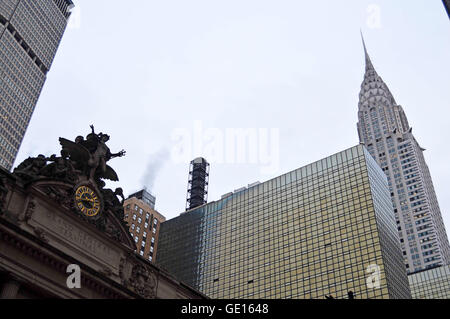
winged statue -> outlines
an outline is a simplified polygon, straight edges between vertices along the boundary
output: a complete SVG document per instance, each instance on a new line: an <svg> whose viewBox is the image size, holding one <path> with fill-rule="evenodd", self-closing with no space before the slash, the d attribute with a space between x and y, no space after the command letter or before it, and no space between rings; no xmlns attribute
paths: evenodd
<svg viewBox="0 0 450 319"><path fill-rule="evenodd" d="M113 181L119 181L118 177L115 171L110 166L106 164L110 159L117 157L121 157L125 155L125 151L123 150L117 153L112 153L106 143L109 139L109 135L101 133L97 134L95 133L93 125L91 125L92 132L86 137L86 141L81 135L77 137L74 142L64 138L60 138L59 141L64 151L69 155L70 160L74 162L76 166L76 168L82 172L91 179L97 178L106 179Z"/></svg>

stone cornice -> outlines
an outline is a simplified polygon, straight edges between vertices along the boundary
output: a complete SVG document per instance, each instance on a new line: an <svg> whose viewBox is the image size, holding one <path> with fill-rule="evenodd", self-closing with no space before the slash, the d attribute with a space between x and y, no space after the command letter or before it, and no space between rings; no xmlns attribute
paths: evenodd
<svg viewBox="0 0 450 319"><path fill-rule="evenodd" d="M66 269L69 264L79 264L79 261L64 253L56 249L37 236L34 236L2 218L0 218L0 241L4 242L27 255L62 274L66 275ZM100 273L85 265L80 265L83 275L81 278L82 284L93 289L108 298L112 299L135 298L139 298L139 296L128 289L124 289L124 287ZM108 288L113 286L115 289Z"/></svg>

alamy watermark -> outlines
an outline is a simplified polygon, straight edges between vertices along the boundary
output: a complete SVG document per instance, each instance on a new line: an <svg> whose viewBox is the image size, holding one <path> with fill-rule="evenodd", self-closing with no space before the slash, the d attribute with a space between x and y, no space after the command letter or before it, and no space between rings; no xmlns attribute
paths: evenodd
<svg viewBox="0 0 450 319"><path fill-rule="evenodd" d="M367 12L368 16L366 22L367 26L372 29L379 29L382 27L381 22L381 8L379 5L375 4L370 4L367 8Z"/></svg>
<svg viewBox="0 0 450 319"><path fill-rule="evenodd" d="M280 133L278 128L227 128L223 129L215 128L205 128L201 121L195 121L192 128L177 128L173 130L171 138L173 143L171 151L171 158L174 163L186 163L196 156L201 156L206 158L210 163L223 164L250 164L259 165L262 174L274 174L279 171L280 159Z"/></svg>
<svg viewBox="0 0 450 319"><path fill-rule="evenodd" d="M367 288L380 288L381 284L381 271L380 267L376 264L372 264L367 267L366 272L370 275L366 278L366 282Z"/></svg>
<svg viewBox="0 0 450 319"><path fill-rule="evenodd" d="M74 288L78 289L81 288L81 270L78 264L71 264L67 266L66 273L71 274L67 277L66 284L69 289L74 289Z"/></svg>

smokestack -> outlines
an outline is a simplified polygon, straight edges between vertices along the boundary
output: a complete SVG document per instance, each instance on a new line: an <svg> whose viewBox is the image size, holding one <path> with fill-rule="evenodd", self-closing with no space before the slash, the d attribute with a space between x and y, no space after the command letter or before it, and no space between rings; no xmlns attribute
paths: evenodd
<svg viewBox="0 0 450 319"><path fill-rule="evenodd" d="M210 164L203 158L199 157L191 161L190 165L189 174L187 195L186 206L186 211L200 206L207 203L208 188L209 182L209 170Z"/></svg>

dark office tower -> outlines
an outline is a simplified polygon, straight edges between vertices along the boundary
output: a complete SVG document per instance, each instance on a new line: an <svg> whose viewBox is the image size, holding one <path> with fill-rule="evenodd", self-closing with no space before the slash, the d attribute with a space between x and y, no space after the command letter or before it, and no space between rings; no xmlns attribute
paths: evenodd
<svg viewBox="0 0 450 319"><path fill-rule="evenodd" d="M206 203L207 201L208 190L209 174L209 163L203 158L199 157L190 162L190 166L188 186L187 194L186 209L187 210L193 209Z"/></svg>
<svg viewBox="0 0 450 319"><path fill-rule="evenodd" d="M365 53L366 68L359 98L358 123L357 124L360 142L364 143L370 152L387 176L389 189L395 214L400 241L404 257L404 262L409 273L450 263L450 247L441 214L430 173L423 154L425 150L418 142L412 132L412 128L401 105L397 104L388 87L375 70L363 41Z"/></svg>
<svg viewBox="0 0 450 319"><path fill-rule="evenodd" d="M10 170L17 154L48 73L67 24L73 4L70 0L0 0L0 166Z"/></svg>

